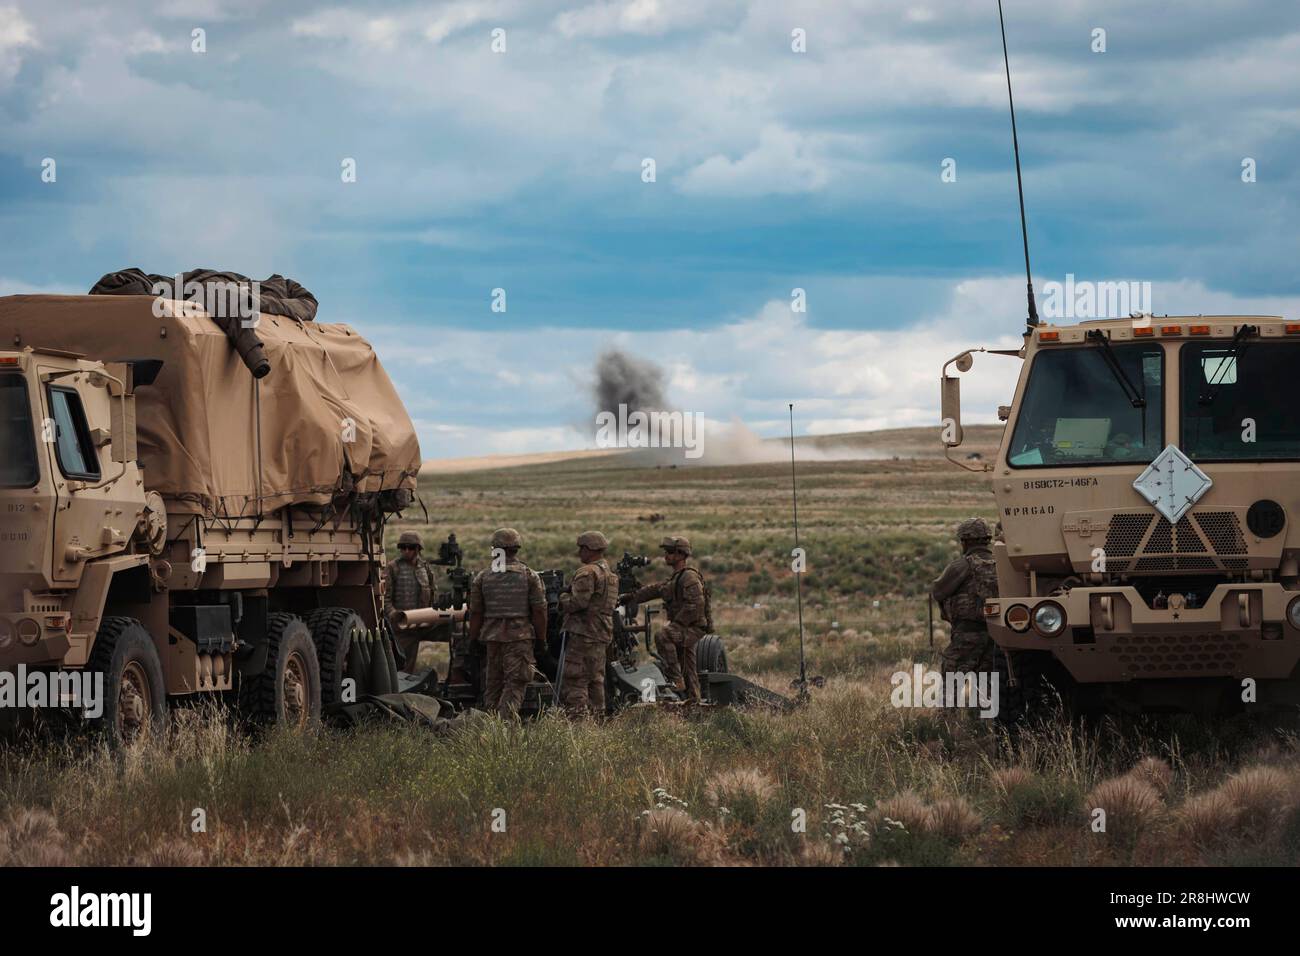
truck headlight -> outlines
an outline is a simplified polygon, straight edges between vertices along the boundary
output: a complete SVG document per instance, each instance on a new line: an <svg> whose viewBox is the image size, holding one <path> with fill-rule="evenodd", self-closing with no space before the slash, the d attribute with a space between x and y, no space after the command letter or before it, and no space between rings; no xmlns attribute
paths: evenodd
<svg viewBox="0 0 1300 956"><path fill-rule="evenodd" d="M1031 616L1028 607L1022 604L1017 604L1008 609L1005 616L1006 623L1012 630L1018 633L1024 633L1029 629L1031 622Z"/></svg>
<svg viewBox="0 0 1300 956"><path fill-rule="evenodd" d="M1300 596L1292 600L1287 610L1287 617L1292 626L1300 629Z"/></svg>
<svg viewBox="0 0 1300 956"><path fill-rule="evenodd" d="M1064 609L1058 604L1048 602L1040 605L1034 610L1033 619L1035 629L1044 637L1055 637L1063 631L1066 623L1066 615Z"/></svg>

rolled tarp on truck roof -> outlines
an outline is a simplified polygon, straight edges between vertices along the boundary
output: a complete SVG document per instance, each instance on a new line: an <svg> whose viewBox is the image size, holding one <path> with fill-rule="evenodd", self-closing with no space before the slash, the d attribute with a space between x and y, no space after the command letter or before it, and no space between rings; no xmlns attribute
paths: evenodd
<svg viewBox="0 0 1300 956"><path fill-rule="evenodd" d="M273 366L266 378L255 380L222 330L207 314L185 314L183 305L165 299L158 318L153 296L82 296L20 295L0 297L0 349L47 348L83 354L86 358L103 361L158 359L164 363L154 383L136 388L138 447L147 487L169 498L171 510L244 517L290 504L324 504L351 484L360 492L414 487L420 464L418 441L411 420L371 345L347 325L299 321L262 313L255 329Z"/></svg>

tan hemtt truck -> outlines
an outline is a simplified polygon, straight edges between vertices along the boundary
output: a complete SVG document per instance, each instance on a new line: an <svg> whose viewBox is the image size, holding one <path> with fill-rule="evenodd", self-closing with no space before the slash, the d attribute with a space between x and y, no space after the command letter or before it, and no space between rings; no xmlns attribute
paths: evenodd
<svg viewBox="0 0 1300 956"><path fill-rule="evenodd" d="M1127 320L1099 320L1072 326L1037 325L1026 331L1023 348L999 353L1024 360L1012 404L998 410L1006 425L996 461L976 466L952 455L961 442L959 378L948 370L968 371L973 353L965 352L945 364L942 380L943 440L956 464L990 472L1004 540L994 541L1000 596L984 606L991 636L1009 655L1027 693L1042 676L1085 707L1208 710L1253 703L1300 703L1300 529L1290 516L1300 516L1300 417L1291 398L1300 374L1300 325L1275 317L1137 317Z"/></svg>
<svg viewBox="0 0 1300 956"><path fill-rule="evenodd" d="M212 318L145 296L12 296L0 298L0 648L0 669L99 671L105 675L102 721L114 735L129 737L141 727L162 721L168 698L228 695L254 717L302 724L317 718L323 704L338 699L350 636L376 624L375 571L384 516L409 503L420 459L413 425L372 348L349 327L260 315L256 329L273 367L267 378L255 380Z"/></svg>

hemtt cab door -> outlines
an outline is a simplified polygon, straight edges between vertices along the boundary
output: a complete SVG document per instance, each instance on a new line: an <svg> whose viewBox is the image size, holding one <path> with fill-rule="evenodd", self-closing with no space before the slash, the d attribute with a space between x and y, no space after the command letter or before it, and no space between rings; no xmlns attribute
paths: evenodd
<svg viewBox="0 0 1300 956"><path fill-rule="evenodd" d="M107 493L102 484L106 476L97 436L104 434L104 428L95 426L109 421L108 392L103 389L85 387L86 373L42 366L39 377L42 415L37 434L44 446L56 497L56 506L52 558L52 578L58 582L76 582L82 563L122 542L127 521L134 523L134 515L105 513Z"/></svg>
<svg viewBox="0 0 1300 956"><path fill-rule="evenodd" d="M23 589L40 590L46 586L47 567L42 567L37 559L43 552L42 543L49 529L48 524L53 510L49 499L44 496L37 429L29 380L17 356L0 358L0 497L4 498L0 510L0 594L8 608L21 607Z"/></svg>

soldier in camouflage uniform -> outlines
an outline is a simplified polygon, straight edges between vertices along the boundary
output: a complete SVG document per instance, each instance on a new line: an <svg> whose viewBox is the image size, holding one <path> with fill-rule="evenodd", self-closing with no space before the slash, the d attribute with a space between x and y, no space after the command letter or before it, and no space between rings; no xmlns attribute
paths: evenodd
<svg viewBox="0 0 1300 956"><path fill-rule="evenodd" d="M964 554L949 565L933 585L931 593L941 607L943 619L950 623L952 631L950 644L942 651L942 668L943 673L990 671L995 667L995 646L989 634L984 616L984 600L998 595L996 566L990 547L992 532L984 519L972 518L960 523L957 535Z"/></svg>
<svg viewBox="0 0 1300 956"><path fill-rule="evenodd" d="M494 532L491 541L493 552L492 566L476 575L470 585L469 634L472 639L485 641L487 650L487 669L484 706L506 717L517 714L535 666L534 638L546 639L547 609L544 588L539 575L517 559L522 537L512 528L503 528Z"/></svg>
<svg viewBox="0 0 1300 956"><path fill-rule="evenodd" d="M639 603L662 598L668 621L656 635L656 647L665 664L665 676L679 692L684 692L688 700L699 703L700 697L700 684L696 661L695 646L706 632L708 613L704 581L700 571L688 563L692 548L687 538L679 536L664 537L661 544L666 562L674 571L665 583L644 586L631 594L620 596L620 604L635 600Z"/></svg>
<svg viewBox="0 0 1300 956"><path fill-rule="evenodd" d="M403 670L414 673L421 641L437 639L436 628L425 627L406 629L399 629L393 626L392 619L395 612L426 608L432 605L434 594L434 577L431 567L419 556L423 546L420 536L414 531L402 532L398 542L399 557L390 562L385 569L384 600L390 627L405 661Z"/></svg>
<svg viewBox="0 0 1300 956"><path fill-rule="evenodd" d="M564 617L565 643L561 695L563 704L571 715L578 716L585 712L602 717L605 712L605 669L607 650L613 638L613 612L618 600L618 576L609 567L604 557L609 541L599 531L589 531L578 536L577 545L582 567L575 573L569 590L560 595L559 605Z"/></svg>

